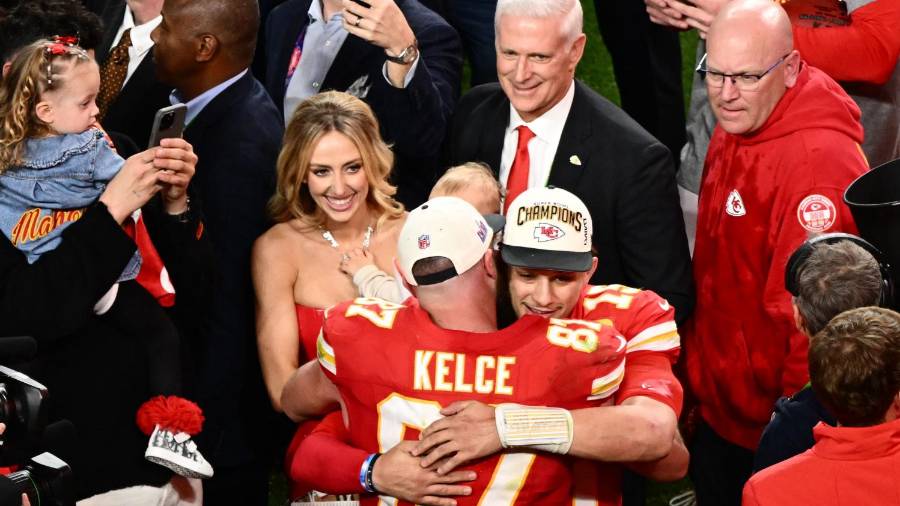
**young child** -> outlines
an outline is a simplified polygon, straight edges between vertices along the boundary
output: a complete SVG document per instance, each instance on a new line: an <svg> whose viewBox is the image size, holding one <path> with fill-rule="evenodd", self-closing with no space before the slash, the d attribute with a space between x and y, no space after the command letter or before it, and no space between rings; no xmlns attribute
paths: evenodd
<svg viewBox="0 0 900 506"><path fill-rule="evenodd" d="M476 162L469 162L451 168L439 179L432 189L428 199L440 196L454 196L465 200L474 206L482 215L499 214L502 197L502 189L500 184L486 165ZM410 294L399 281L399 276L391 276L376 267L371 254L366 250L359 248L348 253L341 265L341 270L350 276L357 287L361 297L374 297L398 303L406 299Z"/></svg>
<svg viewBox="0 0 900 506"><path fill-rule="evenodd" d="M31 264L60 244L62 231L81 216L84 208L98 200L108 183L126 162L113 151L96 125L97 108L95 101L100 85L98 65L73 40L58 38L31 44L18 53L0 87L0 228L13 245L23 252ZM176 396L180 389L179 333L156 299L142 285L141 252L161 266L141 220L126 220L126 230L133 227L132 236L140 246L117 281L95 305L94 312L109 320L127 336L136 336L148 348L150 392L156 396L142 405L137 414L138 425L150 438L145 457L187 477L204 478L212 476L213 471L190 438L201 430L203 416L196 404ZM152 291L165 284L157 274L154 282L143 282ZM159 297L162 302L165 294L162 289Z"/></svg>

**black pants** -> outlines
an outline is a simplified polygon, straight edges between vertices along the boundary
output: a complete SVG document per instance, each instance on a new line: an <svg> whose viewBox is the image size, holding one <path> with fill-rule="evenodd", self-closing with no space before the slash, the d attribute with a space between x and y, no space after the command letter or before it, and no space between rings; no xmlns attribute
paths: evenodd
<svg viewBox="0 0 900 506"><path fill-rule="evenodd" d="M651 22L645 10L645 3L639 0L594 0L601 36L611 56L615 77L620 94L622 107L628 114L669 149L677 166L680 151L685 142L685 119L683 89L681 77L681 55L679 34L675 31Z"/></svg>
<svg viewBox="0 0 900 506"><path fill-rule="evenodd" d="M162 307L140 284L133 280L119 283L118 291L115 301L109 310L101 317L120 330L123 336L136 341L136 345L144 347L147 351L148 363L148 385L150 397L161 395L181 395L181 350L180 337L177 329Z"/></svg>
<svg viewBox="0 0 900 506"><path fill-rule="evenodd" d="M694 486L698 506L741 506L742 488L751 475L754 455L752 451L729 442L717 434L704 422L700 422L697 427L689 449L691 456L689 470L689 474Z"/></svg>

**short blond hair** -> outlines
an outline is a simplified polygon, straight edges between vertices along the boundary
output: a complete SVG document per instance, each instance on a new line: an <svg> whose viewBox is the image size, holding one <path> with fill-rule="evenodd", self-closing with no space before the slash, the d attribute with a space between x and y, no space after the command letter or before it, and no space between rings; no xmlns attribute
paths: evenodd
<svg viewBox="0 0 900 506"><path fill-rule="evenodd" d="M477 189L483 198L485 203L495 212L499 212L503 193L502 187L487 165L479 162L469 162L449 168L436 183L432 189L429 198L441 196L454 196L467 189ZM476 205L473 201L469 203Z"/></svg>

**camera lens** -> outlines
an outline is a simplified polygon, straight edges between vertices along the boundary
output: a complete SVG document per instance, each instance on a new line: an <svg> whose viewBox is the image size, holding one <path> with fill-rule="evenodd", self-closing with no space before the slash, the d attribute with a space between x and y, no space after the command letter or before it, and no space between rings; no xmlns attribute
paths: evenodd
<svg viewBox="0 0 900 506"><path fill-rule="evenodd" d="M173 112L169 112L162 117L160 123L160 130L168 130L172 125L174 121L175 113Z"/></svg>

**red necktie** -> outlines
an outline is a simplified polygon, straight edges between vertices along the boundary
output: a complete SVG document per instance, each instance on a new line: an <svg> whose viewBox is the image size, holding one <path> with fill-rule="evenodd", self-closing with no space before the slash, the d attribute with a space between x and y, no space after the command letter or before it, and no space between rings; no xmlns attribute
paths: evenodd
<svg viewBox="0 0 900 506"><path fill-rule="evenodd" d="M515 156L508 177L506 187L507 192L504 207L504 214L505 214L513 200L521 193L528 188L528 184L530 164L530 159L528 149L528 144L535 135L527 126L523 125L518 127L518 142Z"/></svg>

